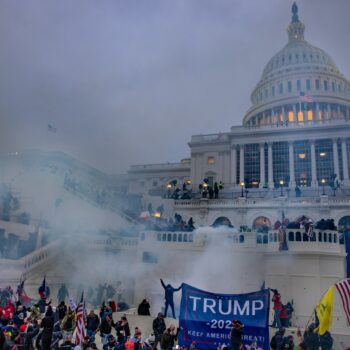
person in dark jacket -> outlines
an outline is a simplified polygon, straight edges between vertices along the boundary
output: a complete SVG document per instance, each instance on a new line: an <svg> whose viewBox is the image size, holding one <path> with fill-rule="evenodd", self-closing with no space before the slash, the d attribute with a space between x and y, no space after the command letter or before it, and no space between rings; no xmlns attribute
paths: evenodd
<svg viewBox="0 0 350 350"><path fill-rule="evenodd" d="M176 339L177 340L179 328L176 329L174 325L171 325L170 327L166 329L161 338L161 349L164 350L172 350L175 344Z"/></svg>
<svg viewBox="0 0 350 350"><path fill-rule="evenodd" d="M165 291L165 309L164 313L166 318L167 316L168 307L170 306L172 310L173 318L176 319L175 315L174 304L174 292L178 291L182 288L182 284L177 288L172 287L170 284L165 285L162 279L160 279L162 285Z"/></svg>
<svg viewBox="0 0 350 350"><path fill-rule="evenodd" d="M147 299L143 299L139 306L138 307L138 315L150 316L150 305Z"/></svg>
<svg viewBox="0 0 350 350"><path fill-rule="evenodd" d="M122 316L121 319L115 326L117 337L117 341L120 343L124 343L131 334L129 324L127 318L124 316Z"/></svg>
<svg viewBox="0 0 350 350"><path fill-rule="evenodd" d="M108 315L106 317L102 318L100 326L100 331L101 339L104 346L107 342L107 339L109 335L110 335L112 330L113 322L112 318Z"/></svg>
<svg viewBox="0 0 350 350"><path fill-rule="evenodd" d="M43 330L42 329L41 342L42 350L50 350L51 346L52 336L54 324L54 318L53 311L51 307L52 306L48 306L45 316L41 322L40 326Z"/></svg>
<svg viewBox="0 0 350 350"><path fill-rule="evenodd" d="M57 308L59 319L59 320L63 320L67 313L67 307L64 301L61 301Z"/></svg>
<svg viewBox="0 0 350 350"><path fill-rule="evenodd" d="M319 336L315 331L315 324L311 324L308 328L304 335L304 342L308 350L319 350L320 343L319 340Z"/></svg>
<svg viewBox="0 0 350 350"><path fill-rule="evenodd" d="M162 313L158 313L157 319L156 317L153 321L153 322L152 326L155 338L154 347L152 348L157 349L158 341L159 343L163 334L166 329L166 326L164 320L164 316Z"/></svg>
<svg viewBox="0 0 350 350"><path fill-rule="evenodd" d="M238 320L233 320L232 324L232 328L230 334L230 341L232 350L240 350L240 348L242 344L242 340L244 325Z"/></svg>
<svg viewBox="0 0 350 350"><path fill-rule="evenodd" d="M40 329L38 323L36 319L34 319L32 323L30 319L27 326L27 328L24 339L24 350L34 350L34 347L33 340L38 334Z"/></svg>
<svg viewBox="0 0 350 350"><path fill-rule="evenodd" d="M285 332L285 328L284 327L280 327L278 331L276 331L275 335L271 338L270 345L271 349L273 350L277 350L281 349L281 348L283 341Z"/></svg>
<svg viewBox="0 0 350 350"><path fill-rule="evenodd" d="M99 317L94 312L94 310L90 310L90 312L86 319L86 325L87 335L90 337L94 335L98 330L99 329L100 321Z"/></svg>

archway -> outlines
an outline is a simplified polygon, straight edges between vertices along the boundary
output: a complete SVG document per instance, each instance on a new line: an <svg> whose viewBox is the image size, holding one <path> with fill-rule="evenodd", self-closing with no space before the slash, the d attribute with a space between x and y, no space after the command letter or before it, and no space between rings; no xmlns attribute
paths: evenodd
<svg viewBox="0 0 350 350"><path fill-rule="evenodd" d="M271 222L268 218L264 216L259 216L261 217L257 217L253 222L253 229L257 230L259 232L267 233L272 227Z"/></svg>
<svg viewBox="0 0 350 350"><path fill-rule="evenodd" d="M339 231L344 232L350 232L350 216L343 216L338 222L338 227Z"/></svg>
<svg viewBox="0 0 350 350"><path fill-rule="evenodd" d="M214 222L212 225L214 227L225 226L229 227L233 227L233 225L232 225L230 220L226 217L218 217Z"/></svg>

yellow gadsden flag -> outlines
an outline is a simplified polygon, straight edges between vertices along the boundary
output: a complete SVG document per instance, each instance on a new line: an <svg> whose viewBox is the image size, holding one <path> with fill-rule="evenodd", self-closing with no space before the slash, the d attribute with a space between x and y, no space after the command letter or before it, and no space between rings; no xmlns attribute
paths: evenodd
<svg viewBox="0 0 350 350"><path fill-rule="evenodd" d="M321 336L322 335L327 331L328 331L331 326L332 322L332 315L334 300L334 286L333 286L328 289L328 290L316 308L316 311L319 322L318 332Z"/></svg>

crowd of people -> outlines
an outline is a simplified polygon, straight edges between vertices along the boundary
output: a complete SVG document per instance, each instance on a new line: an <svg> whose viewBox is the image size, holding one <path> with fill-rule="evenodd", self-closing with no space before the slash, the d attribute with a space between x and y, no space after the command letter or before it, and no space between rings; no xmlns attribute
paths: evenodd
<svg viewBox="0 0 350 350"><path fill-rule="evenodd" d="M177 231L186 232L191 232L195 230L194 221L192 217L186 222L180 214L175 213L173 218L167 219L162 217L156 218L158 217L149 217L144 223L146 229L157 231L162 231L179 232Z"/></svg>

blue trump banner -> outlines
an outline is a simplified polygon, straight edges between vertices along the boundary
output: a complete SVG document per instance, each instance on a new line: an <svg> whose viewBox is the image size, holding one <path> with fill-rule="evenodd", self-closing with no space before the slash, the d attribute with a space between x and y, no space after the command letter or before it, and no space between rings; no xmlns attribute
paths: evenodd
<svg viewBox="0 0 350 350"><path fill-rule="evenodd" d="M269 350L269 331L268 327L269 313L269 291L268 289L246 294L215 294L201 290L183 283L180 313L180 323L179 344L188 346L195 342L197 349L217 349L218 345L223 344L230 345L230 334L232 326L232 320L238 320L244 324L242 340L244 349L250 350L251 348L265 350Z"/></svg>

